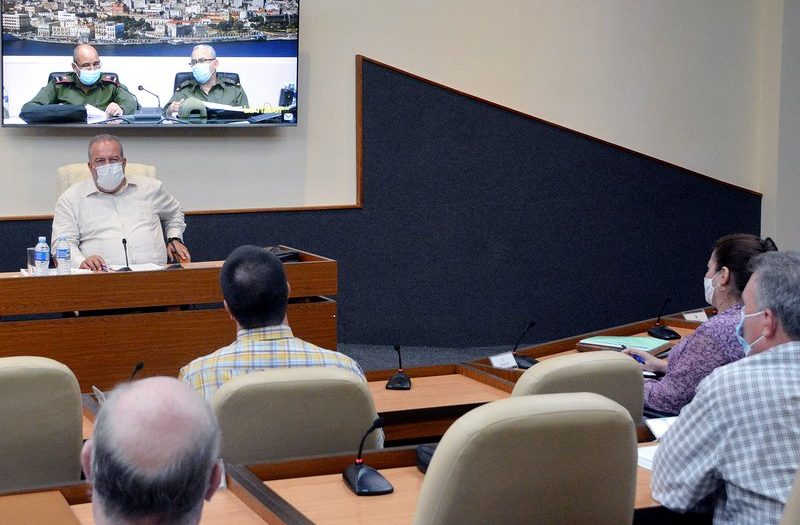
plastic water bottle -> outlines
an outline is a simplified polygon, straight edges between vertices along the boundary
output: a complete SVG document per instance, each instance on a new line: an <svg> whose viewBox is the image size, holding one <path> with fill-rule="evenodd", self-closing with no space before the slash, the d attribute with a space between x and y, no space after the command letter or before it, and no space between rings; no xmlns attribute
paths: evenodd
<svg viewBox="0 0 800 525"><path fill-rule="evenodd" d="M66 238L66 235L60 235L55 246L57 269L57 274L60 275L71 274L71 248L69 243Z"/></svg>
<svg viewBox="0 0 800 525"><path fill-rule="evenodd" d="M48 244L46 242L46 236L39 236L37 245L35 247L35 268L34 273L38 276L45 276L49 275L49 263L50 253Z"/></svg>
<svg viewBox="0 0 800 525"><path fill-rule="evenodd" d="M2 100L3 114L3 118L9 118L10 114L9 113L9 97L7 89L3 86L2 93Z"/></svg>

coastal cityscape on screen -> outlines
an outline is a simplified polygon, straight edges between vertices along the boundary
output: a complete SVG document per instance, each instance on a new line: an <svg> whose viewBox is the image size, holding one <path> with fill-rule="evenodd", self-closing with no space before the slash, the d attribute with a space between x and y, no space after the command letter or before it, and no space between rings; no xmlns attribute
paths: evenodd
<svg viewBox="0 0 800 525"><path fill-rule="evenodd" d="M124 0L118 1L84 0L2 0L2 37L58 43L75 43L82 42L118 44L177 43L250 40L297 39L299 0L173 0Z"/></svg>

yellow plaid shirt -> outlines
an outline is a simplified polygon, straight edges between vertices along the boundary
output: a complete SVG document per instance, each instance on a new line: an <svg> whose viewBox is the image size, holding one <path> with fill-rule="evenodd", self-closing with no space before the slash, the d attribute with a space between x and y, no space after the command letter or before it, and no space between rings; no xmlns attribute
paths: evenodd
<svg viewBox="0 0 800 525"><path fill-rule="evenodd" d="M239 330L235 342L212 353L194 360L179 371L179 379L187 383L209 400L219 387L225 382L239 375L268 369L302 367L336 367L351 370L363 379L364 375L359 365L352 359L341 353L323 349L293 336L289 325L274 326Z"/></svg>

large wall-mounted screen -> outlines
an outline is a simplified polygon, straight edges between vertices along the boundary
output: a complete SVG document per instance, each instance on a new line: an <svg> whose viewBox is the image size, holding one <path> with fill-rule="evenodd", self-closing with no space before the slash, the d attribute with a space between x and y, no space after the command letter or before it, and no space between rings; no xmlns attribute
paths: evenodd
<svg viewBox="0 0 800 525"><path fill-rule="evenodd" d="M298 0L52 0L2 0L2 60L3 126L256 126L297 125L299 4Z"/></svg>

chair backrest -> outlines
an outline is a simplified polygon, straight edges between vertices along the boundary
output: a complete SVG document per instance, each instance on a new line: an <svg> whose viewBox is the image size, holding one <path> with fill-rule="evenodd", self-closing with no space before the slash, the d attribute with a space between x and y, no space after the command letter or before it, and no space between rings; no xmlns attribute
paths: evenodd
<svg viewBox="0 0 800 525"><path fill-rule="evenodd" d="M544 360L527 370L516 383L512 395L542 394L576 392L593 392L604 396L617 402L628 410L634 422L639 423L642 418L643 404L643 378L640 365L628 355L613 351L592 351L565 355Z"/></svg>
<svg viewBox="0 0 800 525"><path fill-rule="evenodd" d="M783 514L779 525L797 525L800 521L800 470L798 470L791 492L785 506Z"/></svg>
<svg viewBox="0 0 800 525"><path fill-rule="evenodd" d="M57 195L61 195L64 191L73 185L83 180L91 178L91 173L86 163L75 163L57 167ZM152 165L132 163L126 163L126 176L138 176L156 178L156 168Z"/></svg>
<svg viewBox="0 0 800 525"><path fill-rule="evenodd" d="M505 525L540 523L588 524L597 525L631 523L633 517L637 452L634 425L627 411L617 403L594 393L572 393L513 397L493 402L474 409L457 420L446 432L438 446L423 481L414 519L415 525L501 523Z"/></svg>
<svg viewBox="0 0 800 525"><path fill-rule="evenodd" d="M54 360L41 357L23 356L0 358L0 412L3 422L0 426L0 492L80 480L80 452L82 444L82 406L78 381L68 367Z"/></svg>
<svg viewBox="0 0 800 525"><path fill-rule="evenodd" d="M180 85L184 83L184 82L193 78L192 72L180 72L175 75L173 91L177 91ZM218 72L217 73L218 78L226 78L238 84L240 83L239 73Z"/></svg>
<svg viewBox="0 0 800 525"><path fill-rule="evenodd" d="M360 377L347 370L336 368L311 367L268 370L241 375L225 383L212 397L211 404L218 417L222 433L222 458L233 463L251 463L276 459L324 454L356 452L363 435L377 417L374 403L367 385ZM365 448L377 448L381 443L380 434L374 431L365 442Z"/></svg>

